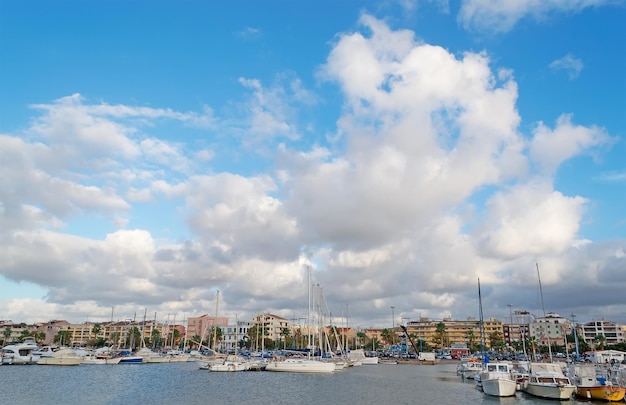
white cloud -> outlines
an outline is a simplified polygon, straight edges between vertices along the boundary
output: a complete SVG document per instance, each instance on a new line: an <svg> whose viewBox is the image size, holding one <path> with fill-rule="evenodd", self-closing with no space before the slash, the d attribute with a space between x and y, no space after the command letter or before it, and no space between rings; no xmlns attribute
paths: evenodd
<svg viewBox="0 0 626 405"><path fill-rule="evenodd" d="M563 57L556 60L550 63L549 67L555 71L559 71L563 70L567 73L570 80L572 80L578 77L583 68L583 64L581 60L575 57L570 54L568 54Z"/></svg>
<svg viewBox="0 0 626 405"><path fill-rule="evenodd" d="M501 257L512 258L523 255L532 255L536 257L545 254L561 253L570 247L575 240L583 212L587 201L581 197L567 197L552 189L550 182L537 180L530 183L517 185L508 190L497 193L487 202L488 217L482 225L483 230L476 235L485 253Z"/></svg>
<svg viewBox="0 0 626 405"><path fill-rule="evenodd" d="M529 17L540 20L554 13L575 13L589 7L595 7L610 4L612 0L503 0L499 1L485 0L463 0L461 6L458 17L459 22L466 28L494 32L508 32L522 19Z"/></svg>
<svg viewBox="0 0 626 405"><path fill-rule="evenodd" d="M298 145L298 106L314 107L319 100L297 79L284 75L267 88L258 79L240 79L252 98L228 121L206 113L181 113L176 110L88 103L76 95L37 107L41 114L28 140L9 134L0 136L0 271L11 280L31 282L50 292L41 313L82 318L90 314L106 319L112 305L121 317L145 308L166 313L207 314L217 288L222 294L224 316L269 311L289 317L306 306L304 264L314 267L314 277L332 303L349 303L354 322L380 324L372 313L396 306L400 316L475 315L476 278L480 277L490 302L527 304L529 291L533 292L535 260L546 270L545 282L566 304L584 288L572 277L582 275L600 291L623 288L624 241L604 244L581 242L578 231L589 202L585 196L569 196L554 188L552 177L563 161L611 143L604 129L574 124L568 115L561 116L552 130L539 122L530 140L520 132L517 84L511 71L493 68L488 53L453 54L443 48L419 42L411 31L396 31L368 14L361 17L362 31L339 36L318 76L338 87L344 98L333 144ZM264 159L274 158L267 172L248 167L258 149L239 150L242 167L219 168L219 141L207 148L205 140L168 141L160 129L166 119L190 126L197 117L227 130L239 130L246 142L263 142ZM145 229L93 231L83 236L62 233L79 212L82 218L107 218L119 225ZM20 319L24 306L42 303L17 299L5 316ZM185 218L181 231L166 239L161 229L179 218ZM605 305L615 305L621 298L593 292ZM268 153L278 140L286 143L275 146L276 157Z"/></svg>
<svg viewBox="0 0 626 405"><path fill-rule="evenodd" d="M539 122L533 132L533 137L530 143L530 155L543 171L549 173L553 173L564 161L582 153L592 150L597 147L610 144L614 141L606 132L604 129L594 126L587 127L579 125L572 124L572 114L563 114L557 119L556 126L553 131L541 122Z"/></svg>

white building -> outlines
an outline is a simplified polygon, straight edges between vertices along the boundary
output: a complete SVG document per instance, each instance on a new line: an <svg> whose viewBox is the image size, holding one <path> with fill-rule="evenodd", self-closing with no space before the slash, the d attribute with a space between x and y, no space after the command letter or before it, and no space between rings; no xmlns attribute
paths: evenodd
<svg viewBox="0 0 626 405"><path fill-rule="evenodd" d="M233 350L241 345L237 344L242 341L247 341L248 330L253 326L254 326L254 322L242 321L237 321L236 326L235 324L229 325L222 327L222 339L220 343L220 350Z"/></svg>
<svg viewBox="0 0 626 405"><path fill-rule="evenodd" d="M539 345L555 345L564 346L566 343L566 335L571 334L572 324L570 320L559 316L558 314L550 312L544 317L538 318L533 322L529 324L529 332L531 337L535 337Z"/></svg>
<svg viewBox="0 0 626 405"><path fill-rule="evenodd" d="M593 348L596 343L596 336L601 335L605 336L605 345L609 345L626 342L625 330L623 325L614 322L610 322L603 320L595 320L582 325L583 340Z"/></svg>

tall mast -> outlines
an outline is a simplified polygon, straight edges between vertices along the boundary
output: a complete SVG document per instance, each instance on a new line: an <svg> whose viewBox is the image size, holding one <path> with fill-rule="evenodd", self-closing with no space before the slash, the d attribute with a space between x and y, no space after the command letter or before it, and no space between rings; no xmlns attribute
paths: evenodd
<svg viewBox="0 0 626 405"><path fill-rule="evenodd" d="M214 355L215 355L215 351L217 332L217 324L216 326L218 312L219 298L219 290L217 290L216 293L216 300L215 317L213 321L213 328L214 328L213 332L212 350Z"/></svg>
<svg viewBox="0 0 626 405"><path fill-rule="evenodd" d="M542 309L543 311L544 323L547 323L545 308L543 294L542 287L539 270L538 263L536 263L536 267L537 271L538 279L539 286L541 299ZM553 360L551 348L551 341L550 337L549 332L547 332L548 336L548 345L550 362L554 361ZM546 326L546 332L547 330L547 324Z"/></svg>

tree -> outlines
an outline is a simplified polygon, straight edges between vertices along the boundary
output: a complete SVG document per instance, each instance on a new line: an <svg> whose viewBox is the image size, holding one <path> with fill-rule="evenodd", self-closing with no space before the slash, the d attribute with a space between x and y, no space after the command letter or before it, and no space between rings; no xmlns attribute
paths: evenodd
<svg viewBox="0 0 626 405"><path fill-rule="evenodd" d="M161 332L159 329L155 328L151 331L150 335L150 339L153 350L154 349L158 346L161 336ZM201 337L197 336L199 342L200 338Z"/></svg>
<svg viewBox="0 0 626 405"><path fill-rule="evenodd" d="M604 350L604 347L606 342L606 338L603 334L599 334L595 336L594 341L599 347L600 350Z"/></svg>
<svg viewBox="0 0 626 405"><path fill-rule="evenodd" d="M533 355L533 362L536 358L536 352L537 338L534 336L529 336L527 339L527 346L531 346Z"/></svg>
<svg viewBox="0 0 626 405"><path fill-rule="evenodd" d="M470 352L474 352L474 346L476 337L473 329L469 329L465 334L466 341Z"/></svg>
<svg viewBox="0 0 626 405"><path fill-rule="evenodd" d="M443 350L445 347L447 332L445 323L441 322L439 322L436 326L436 328L435 333L437 342L434 343L440 343L440 348Z"/></svg>
<svg viewBox="0 0 626 405"><path fill-rule="evenodd" d="M12 333L12 329L11 328L7 326L4 330L3 333L4 341L4 345L8 344L8 342L10 338Z"/></svg>
<svg viewBox="0 0 626 405"><path fill-rule="evenodd" d="M358 331L356 335L358 340L358 345L361 346L362 346L365 341L366 337L366 333L362 331Z"/></svg>
<svg viewBox="0 0 626 405"><path fill-rule="evenodd" d="M91 331L94 337L94 340L97 339L98 335L102 330L102 328L100 324L99 323L95 323Z"/></svg>
<svg viewBox="0 0 626 405"><path fill-rule="evenodd" d="M37 343L40 344L44 342L46 338L46 336L45 332L34 332L32 335Z"/></svg>
<svg viewBox="0 0 626 405"><path fill-rule="evenodd" d="M114 332L110 334L109 340L111 345L114 345L119 346L120 334L119 332Z"/></svg>
<svg viewBox="0 0 626 405"><path fill-rule="evenodd" d="M488 336L490 348L492 349L501 350L505 345L505 341L504 343L503 337L500 331L495 331L491 333Z"/></svg>
<svg viewBox="0 0 626 405"><path fill-rule="evenodd" d="M135 326L130 329L126 343L128 347L132 350L136 347L139 341L141 336L141 332L137 326Z"/></svg>
<svg viewBox="0 0 626 405"><path fill-rule="evenodd" d="M59 343L61 345L65 345L69 343L71 339L71 335L69 330L59 330L57 334L55 335L53 340L55 343Z"/></svg>
<svg viewBox="0 0 626 405"><path fill-rule="evenodd" d="M281 334L284 345L284 349L286 349L287 339L288 335L289 337L291 333L289 328L287 327L285 327L281 329Z"/></svg>
<svg viewBox="0 0 626 405"><path fill-rule="evenodd" d="M19 340L20 342L24 342L26 339L31 338L31 332L28 330L22 330L20 334Z"/></svg>
<svg viewBox="0 0 626 405"><path fill-rule="evenodd" d="M391 336L391 332L389 329L385 328L381 331L381 338L389 345L391 344L392 340Z"/></svg>
<svg viewBox="0 0 626 405"><path fill-rule="evenodd" d="M248 329L248 331L247 335L249 339L249 342L252 342L250 347L254 347L254 350L259 350L260 346L259 342L261 338L263 339L267 336L269 335L268 330L264 328L259 327L259 325L254 325ZM262 331L264 336L260 337L261 333Z"/></svg>
<svg viewBox="0 0 626 405"><path fill-rule="evenodd" d="M181 342L181 336L182 336L179 330L177 329L173 329L172 332L172 339L173 341L172 348L175 347L179 347Z"/></svg>

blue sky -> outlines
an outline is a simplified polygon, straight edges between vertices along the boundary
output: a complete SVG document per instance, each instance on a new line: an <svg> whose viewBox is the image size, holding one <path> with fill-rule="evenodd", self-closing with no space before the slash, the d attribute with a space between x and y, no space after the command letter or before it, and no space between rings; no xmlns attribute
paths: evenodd
<svg viewBox="0 0 626 405"><path fill-rule="evenodd" d="M0 317L16 321L109 319L112 306L120 319L145 310L181 318L214 312L215 290L220 289L222 315L243 318L264 310L288 317L306 310L306 266L310 266L333 311L349 304L351 321L361 326L387 325L392 305L398 318L478 316L476 281L480 276L486 316L506 318L510 307L538 312L535 263L539 263L547 310L587 320L602 318L626 323L626 149L625 2L603 0L547 1L401 1L236 1L213 5L209 2L121 1L3 2L0 6L0 268L5 292L0 302Z"/></svg>

